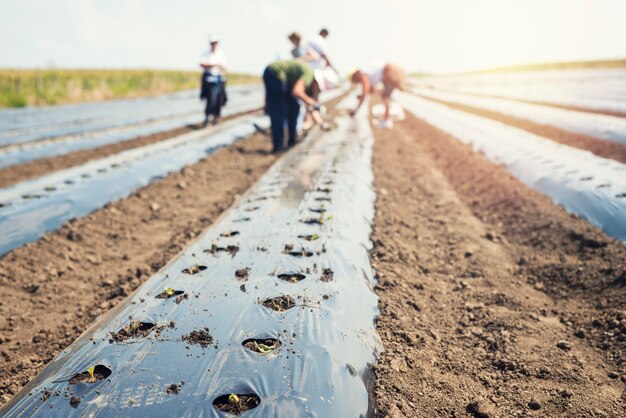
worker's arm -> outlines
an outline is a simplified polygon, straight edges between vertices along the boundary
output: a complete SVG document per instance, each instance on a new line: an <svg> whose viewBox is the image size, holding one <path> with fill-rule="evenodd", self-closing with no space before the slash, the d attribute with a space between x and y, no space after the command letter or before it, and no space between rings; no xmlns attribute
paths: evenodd
<svg viewBox="0 0 626 418"><path fill-rule="evenodd" d="M294 85L292 91L293 96L302 100L308 105L314 106L317 105L317 101L306 94L305 84L303 79L299 79Z"/></svg>
<svg viewBox="0 0 626 418"><path fill-rule="evenodd" d="M369 82L369 77L363 74L360 83L362 87L362 92L360 96L359 97L359 101L356 107L351 113L353 116L358 111L364 102L371 89L370 80Z"/></svg>

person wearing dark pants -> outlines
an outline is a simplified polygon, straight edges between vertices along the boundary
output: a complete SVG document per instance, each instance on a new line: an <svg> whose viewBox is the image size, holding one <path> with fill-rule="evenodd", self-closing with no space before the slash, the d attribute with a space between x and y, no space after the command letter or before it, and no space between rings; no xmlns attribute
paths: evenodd
<svg viewBox="0 0 626 418"><path fill-rule="evenodd" d="M221 109L225 104L227 100L226 91L226 79L224 75L228 64L225 54L219 46L219 39L215 36L210 36L209 40L210 48L204 52L200 59L200 65L203 70L201 81L201 91L200 98L206 101L204 127L208 124L210 115L213 117L212 124L218 124L221 113Z"/></svg>
<svg viewBox="0 0 626 418"><path fill-rule="evenodd" d="M263 77L266 93L266 111L270 117L273 148L274 153L280 152L285 148L284 137L285 125L288 129L288 147L296 144L297 134L296 128L299 110L298 98L308 106L309 111L319 110L320 106L313 97L317 97L320 89L327 85L323 71L315 72L305 63L295 60L273 62L265 69Z"/></svg>

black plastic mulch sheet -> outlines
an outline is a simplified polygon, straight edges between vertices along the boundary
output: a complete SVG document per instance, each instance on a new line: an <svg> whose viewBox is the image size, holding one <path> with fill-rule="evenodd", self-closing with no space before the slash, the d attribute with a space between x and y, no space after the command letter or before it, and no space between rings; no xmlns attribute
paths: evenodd
<svg viewBox="0 0 626 418"><path fill-rule="evenodd" d="M1 411L1 416L208 417L239 415L246 417L364 417L372 414L367 387L370 381L370 369L382 347L373 323L378 312L373 273L368 256L375 195L372 188L371 156L373 137L363 110L356 118L337 118L338 127L331 132L315 135L280 159L234 208L183 253L57 357L48 367Z"/></svg>

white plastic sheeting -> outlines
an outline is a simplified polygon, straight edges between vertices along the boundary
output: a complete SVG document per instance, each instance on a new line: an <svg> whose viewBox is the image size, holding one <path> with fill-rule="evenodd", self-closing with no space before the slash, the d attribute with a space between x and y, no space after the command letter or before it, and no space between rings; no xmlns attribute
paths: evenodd
<svg viewBox="0 0 626 418"><path fill-rule="evenodd" d="M477 74L441 77L429 77L413 79L413 83L422 87L429 87L461 93L469 93L498 96L509 98L585 108L603 111L620 112L626 114L626 68L599 69L579 69Z"/></svg>
<svg viewBox="0 0 626 418"><path fill-rule="evenodd" d="M484 153L486 157L495 163L502 165L525 184L544 193L570 211L581 215L604 230L608 234L626 243L626 165L596 156L589 152L566 146L550 140L490 119L459 111L440 104L405 93L399 93L396 98L411 113L465 143L472 145L475 150Z"/></svg>
<svg viewBox="0 0 626 418"><path fill-rule="evenodd" d="M427 98L431 98L454 103L476 107L532 121L540 124L549 125L565 130L615 142L626 144L626 118L564 109L555 107L527 103L505 99L458 94L428 89L415 88L413 92Z"/></svg>
<svg viewBox="0 0 626 418"><path fill-rule="evenodd" d="M240 414L244 417L364 417L373 415L368 391L371 381L371 367L382 347L374 326L378 299L372 289L375 281L368 254L375 196L372 186L371 156L373 139L364 108L355 118L341 117L336 130L311 137L281 158L241 200L189 248L62 353L46 367L42 373L0 411L6 417L48 416L149 417L231 417L212 406L217 397L233 394L258 396L258 406ZM160 332L122 342L109 342L110 335L130 324L130 318L162 327ZM90 383L69 383L71 377L98 364L112 371L106 379ZM264 356L241 345L250 338L274 338L282 344ZM205 327L214 339L203 347L183 340L184 335ZM296 305L284 311L271 310L263 301L280 296L289 296ZM158 299L165 286L184 292L188 299ZM175 394L166 390L170 384L184 382ZM186 274L182 271L198 265L198 274ZM237 248L233 253L216 251L229 246ZM322 223L305 223L309 218L324 219ZM284 275L299 278L286 282Z"/></svg>

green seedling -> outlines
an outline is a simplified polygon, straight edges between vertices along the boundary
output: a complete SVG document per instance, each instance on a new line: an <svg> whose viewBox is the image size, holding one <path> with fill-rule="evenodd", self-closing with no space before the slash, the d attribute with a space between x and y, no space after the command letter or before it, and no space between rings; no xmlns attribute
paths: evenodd
<svg viewBox="0 0 626 418"><path fill-rule="evenodd" d="M235 394L230 394L228 398L228 400L229 404L233 405L239 413L241 411L240 400L240 398Z"/></svg>
<svg viewBox="0 0 626 418"><path fill-rule="evenodd" d="M173 288L169 287L165 287L164 290L164 294L166 297L170 297L174 295L175 291Z"/></svg>
<svg viewBox="0 0 626 418"><path fill-rule="evenodd" d="M129 325L129 331L134 331L140 328L142 325L141 321L135 320L133 320Z"/></svg>
<svg viewBox="0 0 626 418"><path fill-rule="evenodd" d="M95 367L97 366L92 366L87 370L89 374L90 378L89 381L90 383L94 383L96 382L95 371Z"/></svg>
<svg viewBox="0 0 626 418"><path fill-rule="evenodd" d="M333 219L333 215L328 215L330 216L327 216L326 220L332 220Z"/></svg>
<svg viewBox="0 0 626 418"><path fill-rule="evenodd" d="M311 234L310 241L313 241L319 239L319 235L317 234L313 234L312 236Z"/></svg>
<svg viewBox="0 0 626 418"><path fill-rule="evenodd" d="M256 349L263 355L269 354L271 352L276 348L276 344L271 345L267 345L262 343L258 343L254 342L255 346Z"/></svg>

